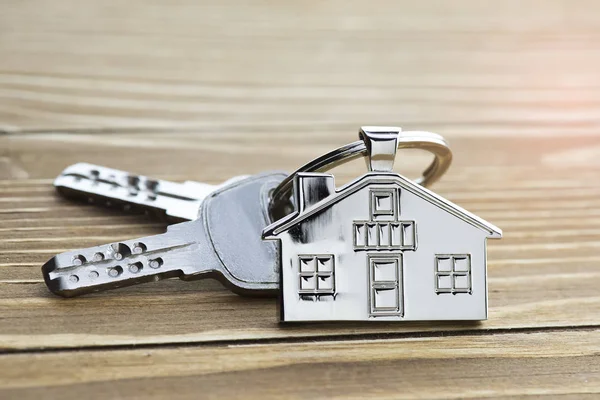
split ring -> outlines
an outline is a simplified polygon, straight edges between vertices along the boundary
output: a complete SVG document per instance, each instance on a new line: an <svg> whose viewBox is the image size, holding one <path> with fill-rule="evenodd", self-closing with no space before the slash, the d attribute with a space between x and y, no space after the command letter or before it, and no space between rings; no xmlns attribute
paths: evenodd
<svg viewBox="0 0 600 400"><path fill-rule="evenodd" d="M306 164L290 175L273 190L269 209L271 220L275 221L293 212L294 206L291 199L293 186L293 177L300 172L324 172L330 169L344 164L360 157L371 157L365 141L359 140L334 150L315 159ZM439 179L448 169L452 160L452 153L447 142L441 135L424 131L407 131L398 133L397 149L418 149L430 152L434 155L434 160L423 172L422 176L414 181L423 186L429 186ZM399 130L401 128L389 128Z"/></svg>

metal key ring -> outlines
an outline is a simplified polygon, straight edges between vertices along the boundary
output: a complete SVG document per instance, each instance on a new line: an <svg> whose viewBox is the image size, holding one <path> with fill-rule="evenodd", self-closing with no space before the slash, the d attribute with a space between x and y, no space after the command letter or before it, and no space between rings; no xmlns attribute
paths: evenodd
<svg viewBox="0 0 600 400"><path fill-rule="evenodd" d="M301 167L281 182L273 191L271 195L271 203L269 209L271 219L275 221L292 212L293 206L291 199L294 176L300 172L323 172L361 157L368 157L368 151L364 141L360 140L334 150L315 159ZM452 153L447 142L441 135L425 131L408 131L399 133L397 145L397 149L419 149L431 152L435 157L431 164L423 172L422 176L414 181L423 186L431 185L441 177L448 169L452 160Z"/></svg>

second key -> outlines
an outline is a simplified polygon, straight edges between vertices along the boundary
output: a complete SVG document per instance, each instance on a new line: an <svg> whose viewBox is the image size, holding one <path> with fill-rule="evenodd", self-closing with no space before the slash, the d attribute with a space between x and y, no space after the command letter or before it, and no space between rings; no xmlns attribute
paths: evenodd
<svg viewBox="0 0 600 400"><path fill-rule="evenodd" d="M131 173L102 166L85 163L77 163L68 167L55 179L54 184L60 194L68 198L81 199L91 203L107 206L121 206L125 209L141 209L154 214L163 215L170 221L181 222L195 219L202 200L215 191L247 177L248 176L236 176L219 185L212 185L205 183L193 181L187 181L180 183L150 178L146 176Z"/></svg>

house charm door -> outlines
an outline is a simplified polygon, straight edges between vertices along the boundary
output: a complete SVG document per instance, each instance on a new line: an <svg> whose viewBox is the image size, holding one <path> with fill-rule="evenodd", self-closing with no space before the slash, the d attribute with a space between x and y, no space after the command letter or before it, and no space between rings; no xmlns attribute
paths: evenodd
<svg viewBox="0 0 600 400"><path fill-rule="evenodd" d="M369 304L369 317L375 317L390 316L401 317L403 314L403 297L402 274L402 253L383 255L376 253L368 253L369 271L369 285L370 293Z"/></svg>
<svg viewBox="0 0 600 400"><path fill-rule="evenodd" d="M294 175L292 204L294 211L263 230L263 239L278 241L281 290L280 312L282 321L328 321L332 320L397 321L438 320L482 320L487 318L486 238L501 238L501 230L417 184L392 171L397 148L409 134L402 134L399 128L379 127L363 127L358 135L364 144L369 172L344 186L336 188L333 174L299 171ZM441 167L437 157L430 170Z"/></svg>

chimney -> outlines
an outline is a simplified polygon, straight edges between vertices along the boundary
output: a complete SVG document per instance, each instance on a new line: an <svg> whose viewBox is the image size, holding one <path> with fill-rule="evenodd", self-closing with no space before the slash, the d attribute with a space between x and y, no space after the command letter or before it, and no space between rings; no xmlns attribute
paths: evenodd
<svg viewBox="0 0 600 400"><path fill-rule="evenodd" d="M294 197L298 212L301 212L312 205L335 193L335 180L333 175L322 173L314 173L298 172L294 179Z"/></svg>

